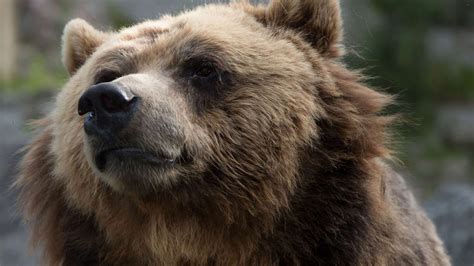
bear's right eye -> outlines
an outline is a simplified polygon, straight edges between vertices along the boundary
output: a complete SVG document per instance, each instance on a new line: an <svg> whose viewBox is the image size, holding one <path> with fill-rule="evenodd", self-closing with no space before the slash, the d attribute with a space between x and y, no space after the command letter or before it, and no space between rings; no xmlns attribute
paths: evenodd
<svg viewBox="0 0 474 266"><path fill-rule="evenodd" d="M106 71L102 71L97 74L94 80L94 84L96 84L110 82L114 81L116 79L121 77L122 75L120 72L111 70L104 70Z"/></svg>
<svg viewBox="0 0 474 266"><path fill-rule="evenodd" d="M201 64L195 72L194 70L193 77L194 78L208 78L212 76L214 74L216 74L216 70L214 66L210 63L208 62L204 62L206 63Z"/></svg>

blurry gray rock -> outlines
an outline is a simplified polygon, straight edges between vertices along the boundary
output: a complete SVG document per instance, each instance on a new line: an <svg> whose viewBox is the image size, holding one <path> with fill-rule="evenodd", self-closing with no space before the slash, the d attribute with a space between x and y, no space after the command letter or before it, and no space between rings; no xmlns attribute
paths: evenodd
<svg viewBox="0 0 474 266"><path fill-rule="evenodd" d="M20 219L15 215L14 200L14 196L9 188L12 182L12 176L14 175L16 162L18 161L18 156L16 153L27 141L26 134L20 129L22 128L21 121L23 121L21 108L4 103L4 98L0 106L0 194L0 265L33 265L25 253L26 251L26 243L27 237L24 229L21 225Z"/></svg>
<svg viewBox="0 0 474 266"><path fill-rule="evenodd" d="M128 16L133 20L137 21L141 21L147 19L156 19L165 14L174 14L180 11L192 9L194 7L205 4L216 3L225 3L230 1L228 0L182 0L178 1L174 0L163 0L159 1L153 0L140 0L139 4L131 4L131 2L126 0L113 0L109 2L119 7L124 14ZM251 0L251 2L258 3L268 3L268 0Z"/></svg>
<svg viewBox="0 0 474 266"><path fill-rule="evenodd" d="M437 227L438 233L444 242L449 254L452 259L453 265L460 266L470 266L474 265L474 189L468 185L454 184L449 185L441 186L441 189L425 206L429 215L433 220Z"/></svg>
<svg viewBox="0 0 474 266"><path fill-rule="evenodd" d="M39 94L34 97L30 96L17 95L13 96L0 93L0 266L20 266L36 265L35 261L37 261L34 255L28 254L27 236L26 229L16 212L15 204L16 194L10 188L17 173L17 165L21 155L18 151L22 147L28 142L29 135L24 122L34 117L30 114L44 113L50 98L50 94Z"/></svg>
<svg viewBox="0 0 474 266"><path fill-rule="evenodd" d="M474 66L474 32L472 29L450 28L434 28L429 31L427 38L428 51L434 58L445 59L458 63L470 66Z"/></svg>
<svg viewBox="0 0 474 266"><path fill-rule="evenodd" d="M116 5L123 12L132 19L136 21L141 21L147 19L156 19L165 14L171 13L175 13L182 10L189 9L193 7L204 3L204 1L194 0L186 0L182 1L168 0L157 1L151 0L144 0L140 1L140 4L130 4L130 1L122 0L113 0L112 3ZM211 0L206 2L212 2Z"/></svg>
<svg viewBox="0 0 474 266"><path fill-rule="evenodd" d="M461 106L457 105L455 106L448 106L441 108L438 114L437 122L437 126L444 141L445 141L449 144L461 147L467 146L471 148L474 147L474 105Z"/></svg>

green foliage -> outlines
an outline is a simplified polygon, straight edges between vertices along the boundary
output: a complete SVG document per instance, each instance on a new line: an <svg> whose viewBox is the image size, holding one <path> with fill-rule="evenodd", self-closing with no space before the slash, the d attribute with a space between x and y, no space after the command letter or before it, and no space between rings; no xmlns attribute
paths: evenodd
<svg viewBox="0 0 474 266"><path fill-rule="evenodd" d="M130 17L126 15L126 13L115 4L111 1L110 0L105 3L107 3L106 7L108 16L112 26L114 29L118 29L132 25L134 22Z"/></svg>
<svg viewBox="0 0 474 266"><path fill-rule="evenodd" d="M371 66L367 74L376 78L370 81L376 87L386 88L389 93L396 94L405 105L400 106L401 112L406 113L407 106L419 117L428 117L432 114L435 107L443 102L450 101L460 102L458 101L474 100L474 72L471 66L459 65L449 60L433 59L427 50L427 34L430 29L438 26L455 28L472 26L472 19L474 12L464 11L469 10L474 11L474 6L465 6L465 1L459 0L448 1L442 0L370 0L382 19L382 23L377 28L373 30L368 49L361 54L363 59L354 57L349 59L349 63L357 67L365 68Z"/></svg>
<svg viewBox="0 0 474 266"><path fill-rule="evenodd" d="M392 22L396 20L399 24L410 25L418 25L416 26L426 25L432 17L438 16L438 13L441 9L441 5L444 0L372 0L373 6L382 13L389 18Z"/></svg>
<svg viewBox="0 0 474 266"><path fill-rule="evenodd" d="M358 68L367 69L366 73L373 78L368 82L376 87L383 88L389 93L397 95L400 104L393 107L389 110L401 114L407 122L396 126L397 150L404 151L397 155L406 165L426 192L439 186L443 181L443 172L453 161L474 160L474 154L465 152L470 148L451 145L445 141L436 128L436 119L439 106L446 104L474 102L474 70L472 65L465 65L449 58L436 58L429 52L428 33L437 28L455 31L461 28L470 29L474 28L474 5L472 1L456 0L370 0L381 20L376 29L372 29L367 49L363 50L360 57L349 57L348 63ZM465 173L466 177L472 176L473 167L470 173Z"/></svg>
<svg viewBox="0 0 474 266"><path fill-rule="evenodd" d="M452 0L448 1L444 0L371 0L374 7L381 13L393 20L397 20L398 23L408 25L436 25L453 26L474 25L474 5L472 1L460 0Z"/></svg>
<svg viewBox="0 0 474 266"><path fill-rule="evenodd" d="M32 60L26 71L14 80L6 82L6 86L1 89L13 92L27 92L32 93L44 90L59 89L67 80L67 74L63 71L51 69L47 66L46 62L44 57L40 55L36 55Z"/></svg>

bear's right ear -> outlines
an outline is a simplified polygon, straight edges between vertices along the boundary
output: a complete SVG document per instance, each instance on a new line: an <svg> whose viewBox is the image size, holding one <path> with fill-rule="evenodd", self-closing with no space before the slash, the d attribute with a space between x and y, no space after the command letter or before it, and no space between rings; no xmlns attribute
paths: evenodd
<svg viewBox="0 0 474 266"><path fill-rule="evenodd" d="M252 14L261 22L271 27L279 29L281 28L294 30L299 33L317 50L324 56L332 58L338 57L343 54L342 43L341 45L343 31L341 13L339 0L271 0L266 7L259 6L252 9L247 5L246 11Z"/></svg>
<svg viewBox="0 0 474 266"><path fill-rule="evenodd" d="M108 36L108 34L97 30L85 21L81 19L72 19L65 27L62 40L62 61L69 74L72 75L79 69L96 49L98 47L105 41Z"/></svg>

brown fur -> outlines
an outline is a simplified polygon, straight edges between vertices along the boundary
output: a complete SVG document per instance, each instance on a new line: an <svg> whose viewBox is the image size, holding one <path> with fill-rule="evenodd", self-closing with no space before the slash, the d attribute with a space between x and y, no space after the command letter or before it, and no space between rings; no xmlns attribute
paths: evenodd
<svg viewBox="0 0 474 266"><path fill-rule="evenodd" d="M388 127L393 119L378 114L392 99L363 85L362 76L348 69L340 62L342 26L338 1L298 0L273 0L268 7L239 3L228 5L209 5L181 15L143 23L116 33L100 33L80 19L66 25L63 54L65 65L72 76L58 97L55 110L42 124L43 130L30 146L21 166L22 173L16 184L21 190L20 201L33 232L33 241L44 248L44 263L52 265L312 265L449 265L449 260L432 224L418 206L401 178L382 162L390 156ZM123 74L115 81L143 98L141 109L124 133L124 138L152 151L159 150L179 157L178 149L185 149L193 163L180 165L166 172L148 167L132 167L105 174L96 169L92 158L93 148L86 137L76 110L79 97L92 83L98 72L111 70ZM214 91L191 89L181 71L189 65L187 59L211 55L215 63L226 74Z"/></svg>

